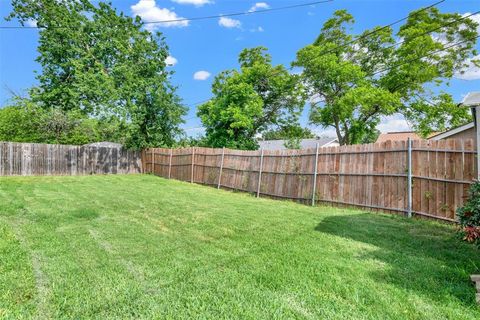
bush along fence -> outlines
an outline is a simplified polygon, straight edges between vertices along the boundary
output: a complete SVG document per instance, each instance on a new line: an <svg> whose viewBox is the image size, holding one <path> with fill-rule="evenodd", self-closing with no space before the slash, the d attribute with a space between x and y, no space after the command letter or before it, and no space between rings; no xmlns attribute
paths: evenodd
<svg viewBox="0 0 480 320"><path fill-rule="evenodd" d="M117 174L138 173L142 173L141 162L141 152L137 151L131 151L121 148L83 146L22 143L0 142L0 176L23 175L23 176L34 175L77 175L100 174Z"/></svg>
<svg viewBox="0 0 480 320"><path fill-rule="evenodd" d="M467 195L468 188L476 176L475 151L473 140L449 140L433 141L415 140L413 141L388 141L384 143L299 150L271 151L264 150L254 151L243 151L226 149L192 148L176 149L154 148L144 150L142 156L144 172L164 177L252 193L259 196L288 199L310 204L323 203L344 206L355 206L383 211L401 213L409 216L418 215L450 221L456 221L456 209L462 205Z"/></svg>

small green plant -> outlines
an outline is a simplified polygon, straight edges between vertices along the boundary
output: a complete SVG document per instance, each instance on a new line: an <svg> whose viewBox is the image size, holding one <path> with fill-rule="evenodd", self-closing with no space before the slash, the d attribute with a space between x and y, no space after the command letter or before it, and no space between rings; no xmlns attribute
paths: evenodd
<svg viewBox="0 0 480 320"><path fill-rule="evenodd" d="M480 247L480 182L478 181L470 186L467 200L464 206L457 210L457 214L461 227L461 232L464 240L475 244Z"/></svg>

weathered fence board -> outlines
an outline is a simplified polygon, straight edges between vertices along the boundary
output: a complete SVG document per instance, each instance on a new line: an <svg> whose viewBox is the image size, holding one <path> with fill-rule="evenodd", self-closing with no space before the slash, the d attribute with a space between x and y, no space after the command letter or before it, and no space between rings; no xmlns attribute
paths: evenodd
<svg viewBox="0 0 480 320"><path fill-rule="evenodd" d="M352 206L399 213L408 213L408 141L387 141L382 143L361 145L320 148L316 157L316 149L275 151L265 150L261 162L261 151L245 151L224 149L196 148L171 149L159 148L146 149L143 154L144 171L164 177L248 192L274 198L290 199L304 203L311 203L315 189L315 203ZM456 209L461 206L467 195L468 187L476 176L474 143L470 140L459 141L453 140L427 141L412 141L412 184L412 212L415 214L454 222ZM316 187L313 187L315 172L315 161L317 157Z"/></svg>
<svg viewBox="0 0 480 320"><path fill-rule="evenodd" d="M34 175L77 175L100 174L117 174L138 173L142 173L141 162L141 153L136 151L132 151L121 148L63 145L24 143L0 142L0 176L4 176L21 175L25 176Z"/></svg>

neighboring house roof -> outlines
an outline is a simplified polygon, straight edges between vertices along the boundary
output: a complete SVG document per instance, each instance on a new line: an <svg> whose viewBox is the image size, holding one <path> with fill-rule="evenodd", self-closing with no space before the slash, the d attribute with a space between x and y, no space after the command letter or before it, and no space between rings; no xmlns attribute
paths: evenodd
<svg viewBox="0 0 480 320"><path fill-rule="evenodd" d="M408 138L412 139L413 140L418 140L422 138L415 132L413 131L408 131L406 132L395 132L381 133L378 137L376 141L376 143L378 143L388 141L403 141L408 140Z"/></svg>
<svg viewBox="0 0 480 320"><path fill-rule="evenodd" d="M86 144L83 146L98 147L116 148L120 148L119 149L123 147L122 144L113 142L102 141L104 142L98 142L87 144Z"/></svg>
<svg viewBox="0 0 480 320"><path fill-rule="evenodd" d="M473 107L480 106L480 92L469 92L462 102L462 105L469 107Z"/></svg>
<svg viewBox="0 0 480 320"><path fill-rule="evenodd" d="M328 138L308 139L304 139L300 140L300 149L316 148L317 142L320 147L335 146L339 145L338 143L338 139L330 137ZM259 141L260 149L269 150L286 150L285 143L287 140L263 140Z"/></svg>
<svg viewBox="0 0 480 320"><path fill-rule="evenodd" d="M447 131L440 133L434 135L429 138L429 140L438 140L447 139L450 137L462 132L470 129L474 127L474 122L470 122L470 123L464 125Z"/></svg>

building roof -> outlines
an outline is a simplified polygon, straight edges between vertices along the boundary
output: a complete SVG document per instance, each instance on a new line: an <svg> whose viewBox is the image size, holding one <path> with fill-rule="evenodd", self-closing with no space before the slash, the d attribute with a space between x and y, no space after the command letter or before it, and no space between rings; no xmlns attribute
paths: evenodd
<svg viewBox="0 0 480 320"><path fill-rule="evenodd" d="M463 107L464 106L471 107L476 107L480 106L480 92L469 92L462 102Z"/></svg>
<svg viewBox="0 0 480 320"><path fill-rule="evenodd" d="M378 137L376 141L376 143L378 143L388 141L404 141L409 139L407 138L409 138L413 140L418 140L422 138L415 132L413 131L407 131L405 132L395 132L381 133Z"/></svg>
<svg viewBox="0 0 480 320"><path fill-rule="evenodd" d="M300 139L300 149L316 148L317 142L320 147L324 147L333 144L338 145L338 138L326 137L328 138L308 139ZM262 140L264 141L259 141L260 149L269 150L283 150L287 149L285 146L285 142L288 140Z"/></svg>
<svg viewBox="0 0 480 320"><path fill-rule="evenodd" d="M456 128L451 129L447 131L433 135L434 136L429 137L429 140L439 140L446 139L454 135L459 133L470 129L474 127L474 122L470 122L470 123L464 125Z"/></svg>

